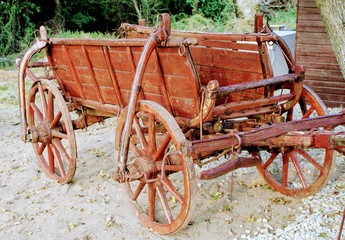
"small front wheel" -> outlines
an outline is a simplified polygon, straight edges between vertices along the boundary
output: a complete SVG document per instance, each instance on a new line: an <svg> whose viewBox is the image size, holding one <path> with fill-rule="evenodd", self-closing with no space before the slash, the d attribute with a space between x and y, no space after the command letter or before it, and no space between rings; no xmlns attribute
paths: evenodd
<svg viewBox="0 0 345 240"><path fill-rule="evenodd" d="M56 180L63 184L68 182L74 177L76 166L76 141L72 123L66 103L58 88L50 81L41 81L35 82L30 91L28 105L28 124L32 139L32 145L36 155L43 170L49 178Z"/></svg>
<svg viewBox="0 0 345 240"><path fill-rule="evenodd" d="M160 234L168 234L176 232L184 227L189 222L194 205L196 189L196 180L192 158L183 153L181 146L186 140L180 128L174 119L165 108L156 103L149 101L140 101L135 114L132 128L127 165L127 171L132 178L123 184L125 195L129 203L135 210L141 224L154 231ZM119 157L120 147L120 141L124 126L127 114L122 114L118 122L116 134L115 147L116 157Z"/></svg>
<svg viewBox="0 0 345 240"><path fill-rule="evenodd" d="M263 177L271 187L283 194L294 197L304 197L315 193L326 184L332 173L335 161L336 153L333 149L324 148L306 148L302 147L290 147L278 148L260 149L255 153L263 162L256 166ZM327 115L327 109L320 98L309 88L304 86L302 95L298 103L286 113L286 121L291 121L299 119L312 118L318 116L323 116ZM326 129L330 128L326 125Z"/></svg>

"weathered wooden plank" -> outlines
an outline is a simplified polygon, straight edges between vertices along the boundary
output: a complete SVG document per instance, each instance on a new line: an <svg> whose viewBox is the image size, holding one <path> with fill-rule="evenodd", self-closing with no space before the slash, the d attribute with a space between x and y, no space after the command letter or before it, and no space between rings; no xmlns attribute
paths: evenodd
<svg viewBox="0 0 345 240"><path fill-rule="evenodd" d="M333 94L317 93L320 97L322 99L326 101L328 100L329 101L343 102L344 104L345 100L345 95Z"/></svg>
<svg viewBox="0 0 345 240"><path fill-rule="evenodd" d="M324 27L324 25L323 21L313 21L301 19L302 20L298 20L298 25L300 26L315 27Z"/></svg>
<svg viewBox="0 0 345 240"><path fill-rule="evenodd" d="M310 14L319 14L319 11L317 7L310 7L306 8L299 8L298 13L299 15L303 14L301 15Z"/></svg>
<svg viewBox="0 0 345 240"><path fill-rule="evenodd" d="M247 82L250 81L257 81L263 79L263 74L261 73L246 72L235 70L230 69L220 68L209 66L196 66L202 84L206 85L210 80L216 80L219 82L220 86L225 86L230 85Z"/></svg>
<svg viewBox="0 0 345 240"><path fill-rule="evenodd" d="M300 52L308 52L311 54L322 54L320 55L326 54L334 56L334 52L332 46L321 46L315 45L305 44L298 42L296 43L300 45L297 46L297 51Z"/></svg>
<svg viewBox="0 0 345 240"><path fill-rule="evenodd" d="M338 64L338 62L336 58L332 57L324 57L321 55L319 56L303 56L302 60L304 61L302 62L317 63L321 63L334 64ZM298 62L298 64L300 60L302 59L298 57L295 58L299 60Z"/></svg>
<svg viewBox="0 0 345 240"><path fill-rule="evenodd" d="M307 32L297 32L296 34L298 38L302 37L303 38L308 38L325 39L329 39L329 35L327 33L323 33Z"/></svg>
<svg viewBox="0 0 345 240"><path fill-rule="evenodd" d="M192 47L191 50L195 64L201 66L205 66L236 70L238 71L258 73L262 73L262 68L259 55L256 53L248 52L236 51L221 49L214 49L199 47Z"/></svg>
<svg viewBox="0 0 345 240"><path fill-rule="evenodd" d="M302 14L298 16L298 20L302 20L315 21L323 21L321 16L318 14Z"/></svg>
<svg viewBox="0 0 345 240"><path fill-rule="evenodd" d="M323 45L327 45L326 46L331 44L330 39L329 41L329 37L328 39L322 38L313 38L307 37L303 35L298 38L299 39L298 42L302 44L320 45L322 45L321 48Z"/></svg>
<svg viewBox="0 0 345 240"><path fill-rule="evenodd" d="M198 40L198 45L209 47L224 48L236 50L244 50L257 52L258 51L257 42L250 42L238 41L234 42L232 41L212 40L200 40L199 42Z"/></svg>
<svg viewBox="0 0 345 240"><path fill-rule="evenodd" d="M315 0L310 1L302 0L304 1L299 1L298 6L300 7L309 8L313 8L317 7Z"/></svg>
<svg viewBox="0 0 345 240"><path fill-rule="evenodd" d="M300 58L299 63L305 66L308 66L308 69L324 69L336 71L340 71L340 68L337 62L332 64L333 63L329 63L326 61L320 61L322 60L320 57L318 61L313 60L315 61L311 62L313 61L302 61Z"/></svg>
<svg viewBox="0 0 345 240"><path fill-rule="evenodd" d="M333 94L338 95L344 95L345 97L344 89L337 88L331 87L321 87L318 85L310 85L314 91L320 93L324 94L328 94L333 95Z"/></svg>
<svg viewBox="0 0 345 240"><path fill-rule="evenodd" d="M324 28L326 27L320 26L310 26L298 25L298 31L304 32L308 32L323 33L327 33L326 29Z"/></svg>
<svg viewBox="0 0 345 240"><path fill-rule="evenodd" d="M337 70L328 69L326 66L321 68L313 68L309 67L309 71L307 73L306 71L306 76L309 76L309 74L318 74L320 76L329 76L342 78L343 76L341 72Z"/></svg>

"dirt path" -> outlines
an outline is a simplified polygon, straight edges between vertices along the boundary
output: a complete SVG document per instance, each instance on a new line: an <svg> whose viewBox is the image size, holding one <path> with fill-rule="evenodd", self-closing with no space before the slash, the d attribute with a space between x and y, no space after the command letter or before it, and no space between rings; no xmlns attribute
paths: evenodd
<svg viewBox="0 0 345 240"><path fill-rule="evenodd" d="M20 139L19 113L17 104L15 76L17 72L7 73L0 71L0 157L0 207L0 239L156 239L269 239L277 233L277 239L294 239L295 233L307 221L309 216L318 211L313 205L303 200L286 197L269 189L258 174L255 168L240 170L211 181L198 181L198 195L196 201L197 206L190 224L186 229L172 236L158 236L137 223L135 215L125 202L119 185L111 179L114 161L113 150L115 124L113 119L107 120L104 125L94 125L86 131L77 131L78 158L76 175L72 184L61 185L48 179L40 169L30 144L24 144ZM337 234L341 214L344 203L345 175L344 158L338 157L336 172L326 189L332 193L338 191L333 204L334 210L334 222L329 226L330 232L321 229L317 234L322 239L334 238ZM320 201L326 192L322 191L315 196L306 200ZM314 233L315 229L304 230L304 237ZM325 221L330 217L325 215ZM285 229L286 233L280 234Z"/></svg>

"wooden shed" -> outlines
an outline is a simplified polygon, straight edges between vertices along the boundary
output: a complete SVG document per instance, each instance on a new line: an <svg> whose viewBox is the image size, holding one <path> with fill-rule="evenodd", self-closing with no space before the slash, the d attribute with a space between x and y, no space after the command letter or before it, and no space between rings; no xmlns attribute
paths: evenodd
<svg viewBox="0 0 345 240"><path fill-rule="evenodd" d="M307 69L305 80L306 85L310 86L321 98L328 107L345 107L345 80L339 65L328 34L324 24L315 0L298 0L297 13L296 36L295 54L296 62L299 64L303 64Z"/></svg>

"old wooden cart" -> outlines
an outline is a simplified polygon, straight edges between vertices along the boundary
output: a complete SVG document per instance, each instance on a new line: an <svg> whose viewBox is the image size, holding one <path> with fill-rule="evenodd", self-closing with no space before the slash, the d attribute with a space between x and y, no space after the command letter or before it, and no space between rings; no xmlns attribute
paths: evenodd
<svg viewBox="0 0 345 240"><path fill-rule="evenodd" d="M195 164L202 168L199 179L211 179L241 167L256 166L269 185L283 194L300 197L315 193L326 183L331 174L336 155L335 149L344 154L344 134L329 131L335 126L345 123L345 114L327 115L327 110L322 102L311 89L303 85L304 67L295 65L288 48L282 39L262 26L262 18L257 18L256 32L249 34L230 34L171 31L169 14L162 14L160 26L156 29L127 24L122 25L123 37L118 39L49 39L44 27L40 28L41 35L20 61L19 84L20 105L23 140L31 142L41 166L47 175L61 183L68 183L75 174L77 153L74 130L83 128L109 117L119 116L115 135L115 164L114 179L122 184L128 201L134 208L141 223L156 232L163 234L173 233L179 230L189 222L194 205L196 186ZM282 50L288 70L285 75L275 76L270 63L268 46L275 46ZM48 61L32 62L32 56L44 48ZM42 77L32 71L36 66L50 70ZM29 93L25 95L25 82L27 77L34 81Z"/></svg>

